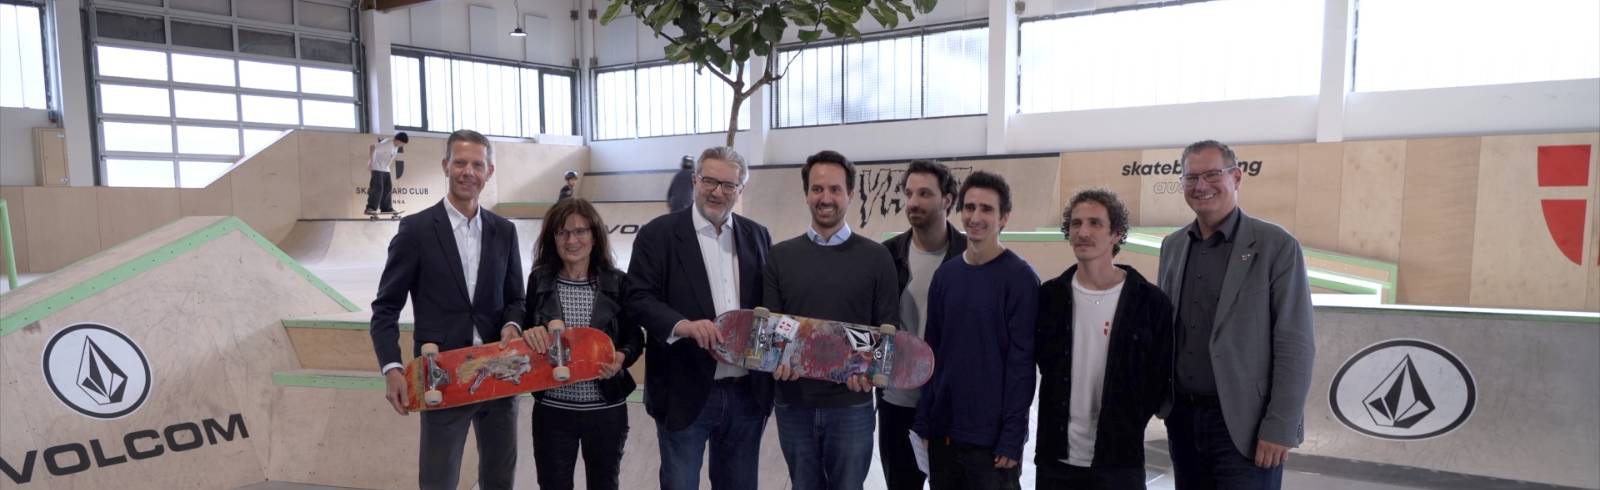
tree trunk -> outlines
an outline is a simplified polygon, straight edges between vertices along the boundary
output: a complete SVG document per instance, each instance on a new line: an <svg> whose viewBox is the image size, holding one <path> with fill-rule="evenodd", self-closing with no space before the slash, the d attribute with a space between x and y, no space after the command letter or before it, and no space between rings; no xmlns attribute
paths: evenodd
<svg viewBox="0 0 1600 490"><path fill-rule="evenodd" d="M730 119L729 123L727 127L726 146L732 148L735 143L735 139L738 128L739 111L743 103L748 96L741 94L738 90L734 90Z"/></svg>

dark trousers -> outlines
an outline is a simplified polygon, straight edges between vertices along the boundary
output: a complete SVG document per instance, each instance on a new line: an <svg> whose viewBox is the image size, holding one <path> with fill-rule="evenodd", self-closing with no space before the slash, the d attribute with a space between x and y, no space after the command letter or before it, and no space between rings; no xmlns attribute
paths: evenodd
<svg viewBox="0 0 1600 490"><path fill-rule="evenodd" d="M379 210L385 212L394 212L391 192L393 188L391 172L370 171L371 177L369 184L366 210Z"/></svg>
<svg viewBox="0 0 1600 490"><path fill-rule="evenodd" d="M1089 468L1073 466L1060 461L1037 461L1037 486L1042 489L1079 490L1111 490L1146 489L1145 469L1140 467L1120 468Z"/></svg>
<svg viewBox="0 0 1600 490"><path fill-rule="evenodd" d="M574 470L580 451L584 462L586 487L590 490L616 490L619 484L619 470L629 427L627 405L588 411L567 410L538 403L534 407L532 419L532 440L538 483L541 490L571 490L574 486Z"/></svg>
<svg viewBox="0 0 1600 490"><path fill-rule="evenodd" d="M914 407L901 407L885 401L880 393L877 400L879 454L887 490L922 490L927 477L917 466L909 434L916 412Z"/></svg>
<svg viewBox="0 0 1600 490"><path fill-rule="evenodd" d="M1021 464L1008 469L995 468L995 449L950 440L946 438L936 438L930 441L928 452L930 473L928 478L932 490L1020 490Z"/></svg>
<svg viewBox="0 0 1600 490"><path fill-rule="evenodd" d="M1248 458L1237 450L1230 437L1219 402L1215 397L1190 396L1179 394L1166 421L1169 438L1169 448L1174 468L1176 489L1181 490L1201 490L1218 489L1241 490L1275 490L1281 487L1283 465L1265 469L1255 466L1253 454Z"/></svg>
<svg viewBox="0 0 1600 490"><path fill-rule="evenodd" d="M462 455L469 425L475 431L479 460L478 477L479 487L485 490L509 489L513 487L517 455L515 415L517 411L514 398L506 398L456 408L422 412L420 416L421 434L419 457L419 488L426 490L454 490L458 485Z"/></svg>
<svg viewBox="0 0 1600 490"><path fill-rule="evenodd" d="M712 490L755 490L758 483L761 440L770 414L755 399L746 376L714 383L698 418L689 426L677 431L667 430L660 422L656 424L660 459L660 482L662 490L687 490L699 488L700 472L709 445L710 460L709 477Z"/></svg>

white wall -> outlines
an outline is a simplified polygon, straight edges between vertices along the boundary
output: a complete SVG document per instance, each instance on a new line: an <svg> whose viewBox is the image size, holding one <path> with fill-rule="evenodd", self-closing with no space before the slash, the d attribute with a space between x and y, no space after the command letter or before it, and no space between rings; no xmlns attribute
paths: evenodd
<svg viewBox="0 0 1600 490"><path fill-rule="evenodd" d="M1516 133L1592 131L1600 126L1600 79L1588 79L1515 84L1385 92L1354 92L1346 96L1344 129L1345 139L1407 138L1495 133Z"/></svg>
<svg viewBox="0 0 1600 490"><path fill-rule="evenodd" d="M48 114L45 110L6 107L0 109L0 186L37 186L32 137L32 127L55 127L48 119Z"/></svg>

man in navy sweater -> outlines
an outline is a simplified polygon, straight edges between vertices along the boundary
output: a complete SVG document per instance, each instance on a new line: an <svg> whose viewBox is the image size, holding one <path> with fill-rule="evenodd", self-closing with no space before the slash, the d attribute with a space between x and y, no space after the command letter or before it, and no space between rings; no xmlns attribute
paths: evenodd
<svg viewBox="0 0 1600 490"><path fill-rule="evenodd" d="M763 303L774 312L874 326L885 324L900 326L898 275L889 251L881 244L852 232L845 219L855 182L855 168L842 154L825 150L810 157L802 168L802 179L813 222L805 234L774 245L765 265ZM863 487L871 462L875 421L871 382L863 376L852 376L846 384L800 378L782 365L772 375L776 382L775 408L780 443L794 490L858 490Z"/></svg>
<svg viewBox="0 0 1600 490"><path fill-rule="evenodd" d="M979 171L968 177L961 187L959 207L968 245L961 260L946 261L935 273L929 293L925 338L933 349L937 362L932 379L924 386L913 428L928 446L929 483L933 489L1015 489L1020 487L1020 459L1026 436L1035 380L1033 348L1039 279L1029 264L1001 244L998 236L1005 226L1012 206L1009 185L997 174Z"/></svg>

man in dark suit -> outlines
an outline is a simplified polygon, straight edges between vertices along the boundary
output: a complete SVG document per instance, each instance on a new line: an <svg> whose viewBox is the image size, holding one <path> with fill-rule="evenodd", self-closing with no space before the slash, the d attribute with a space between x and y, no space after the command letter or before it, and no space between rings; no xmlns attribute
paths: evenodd
<svg viewBox="0 0 1600 490"><path fill-rule="evenodd" d="M449 195L437 205L403 219L390 245L376 300L372 304L371 337L386 383L386 398L401 416L406 395L399 346L398 318L409 294L414 306L414 355L424 343L436 343L442 351L498 341L502 344L520 337L524 290L515 225L479 206L478 197L494 171L492 147L484 136L468 129L450 134L442 167L449 180ZM506 398L472 405L422 413L418 487L425 489L456 489L463 448L469 425L475 427L479 458L479 488L511 489L516 459L516 398Z"/></svg>
<svg viewBox="0 0 1600 490"><path fill-rule="evenodd" d="M1193 143L1181 153L1184 198L1197 216L1194 222L1163 238L1159 263L1159 285L1176 304L1174 383L1170 404L1164 409L1177 490L1219 489L1279 489L1288 452L1304 440L1304 406L1311 384L1314 359L1313 313L1306 270L1300 243L1281 227L1242 213L1237 202L1243 176L1234 152L1223 143L1209 140Z"/></svg>
<svg viewBox="0 0 1600 490"><path fill-rule="evenodd" d="M628 304L647 331L646 410L656 421L661 461L660 484L665 490L698 489L701 464L709 442L711 461L709 476L713 489L756 489L760 443L771 410L772 388L770 375L717 363L708 352L714 343L723 341L712 319L728 310L753 308L761 304L763 271L772 240L766 227L732 212L750 172L742 156L729 147L714 147L703 152L696 163L694 206L652 219L637 235L629 269L631 283Z"/></svg>

